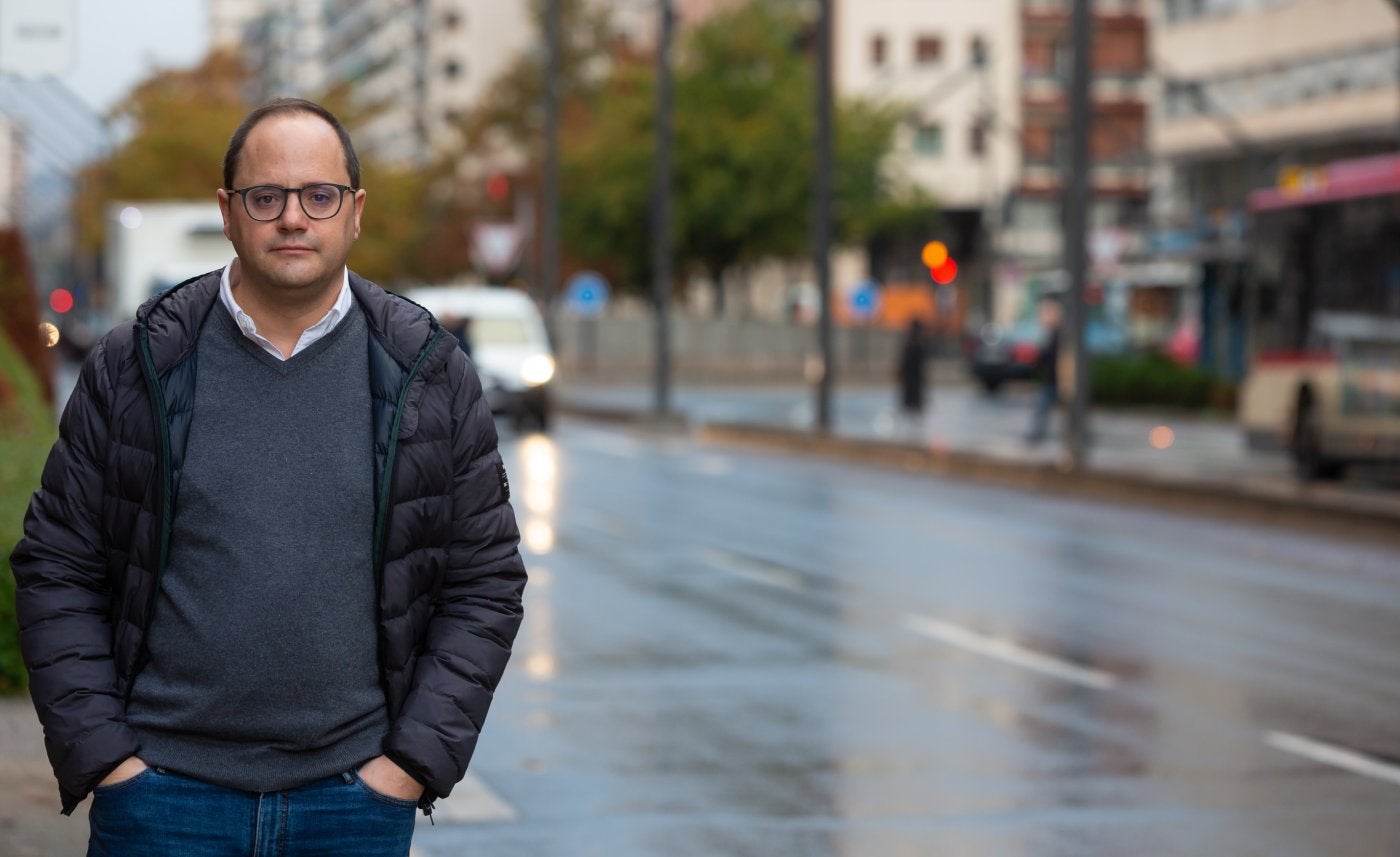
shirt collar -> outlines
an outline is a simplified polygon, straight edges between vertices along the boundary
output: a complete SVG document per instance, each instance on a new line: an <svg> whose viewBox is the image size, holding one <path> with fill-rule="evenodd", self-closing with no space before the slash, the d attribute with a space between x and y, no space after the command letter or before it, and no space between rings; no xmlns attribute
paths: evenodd
<svg viewBox="0 0 1400 857"><path fill-rule="evenodd" d="M290 356L294 356L304 350L331 331L339 321L349 312L353 298L349 285L347 266L343 271L341 288L334 304L320 320L307 328L300 337ZM230 276L232 262L222 270L219 293L221 302L233 318L242 333L270 354L280 359L285 359L275 345L258 333L255 321L239 305L233 295Z"/></svg>

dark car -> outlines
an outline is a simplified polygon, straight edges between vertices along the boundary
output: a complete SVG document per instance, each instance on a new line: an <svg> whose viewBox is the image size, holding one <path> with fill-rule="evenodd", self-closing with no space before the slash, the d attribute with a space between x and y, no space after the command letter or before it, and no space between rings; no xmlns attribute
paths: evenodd
<svg viewBox="0 0 1400 857"><path fill-rule="evenodd" d="M970 373L989 394L994 394L1008 381L1035 380L1039 356L1048 335L1036 318L1026 318L1007 326L992 322L983 325L965 339L964 350ZM1086 324L1084 335L1085 347L1090 355L1122 354L1129 348L1126 333L1119 327L1097 318L1090 318Z"/></svg>
<svg viewBox="0 0 1400 857"><path fill-rule="evenodd" d="M1030 380L1036 376L1038 358L1046 339L1046 332L1036 319L1028 318L1007 326L992 321L984 324L965 339L964 351L971 374L989 394L995 394L1007 381Z"/></svg>

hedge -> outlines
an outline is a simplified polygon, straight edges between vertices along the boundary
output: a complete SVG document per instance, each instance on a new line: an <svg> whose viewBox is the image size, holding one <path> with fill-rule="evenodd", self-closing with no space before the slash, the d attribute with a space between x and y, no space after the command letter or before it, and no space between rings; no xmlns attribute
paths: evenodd
<svg viewBox="0 0 1400 857"><path fill-rule="evenodd" d="M1097 404L1134 406L1139 405L1160 406L1188 409L1210 409L1233 410L1236 392L1234 384L1194 366L1182 366L1161 355L1151 354L1138 356L1097 357L1090 366L1092 399Z"/></svg>
<svg viewBox="0 0 1400 857"><path fill-rule="evenodd" d="M21 535L24 514L31 495L39 483L42 467L55 435L53 413L44 396L42 385L18 350L4 333L0 330L0 695L18 695L27 689L27 678L18 648L18 632L14 604L14 583L8 556Z"/></svg>

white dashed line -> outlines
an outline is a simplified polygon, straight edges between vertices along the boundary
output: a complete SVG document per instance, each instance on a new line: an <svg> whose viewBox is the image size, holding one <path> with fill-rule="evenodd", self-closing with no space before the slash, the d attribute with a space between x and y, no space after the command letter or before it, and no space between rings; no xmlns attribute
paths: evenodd
<svg viewBox="0 0 1400 857"><path fill-rule="evenodd" d="M1270 731L1264 735L1265 742L1273 748L1323 764L1364 776L1400 785L1400 767L1381 762L1361 752L1284 732Z"/></svg>
<svg viewBox="0 0 1400 857"><path fill-rule="evenodd" d="M1009 639L985 635L953 624L921 616L912 615L906 618L906 626L916 633L967 651L1094 689L1105 690L1116 685L1120 679L1109 673L1092 669L1027 648Z"/></svg>
<svg viewBox="0 0 1400 857"><path fill-rule="evenodd" d="M713 567L745 579L768 586L795 592L805 590L806 584L802 577L797 573L781 567L717 549L707 549L700 552L701 561Z"/></svg>

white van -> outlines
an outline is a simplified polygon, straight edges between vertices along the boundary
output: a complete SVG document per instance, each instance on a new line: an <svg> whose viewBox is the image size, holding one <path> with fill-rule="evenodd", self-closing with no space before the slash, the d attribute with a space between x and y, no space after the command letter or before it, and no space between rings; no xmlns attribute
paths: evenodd
<svg viewBox="0 0 1400 857"><path fill-rule="evenodd" d="M510 414L519 429L532 425L541 430L548 430L551 416L550 390L555 371L555 361L543 320L533 300L521 290L504 286L479 286L446 285L415 288L404 293L405 297L428 309L453 333L462 334L461 322L466 322L467 349L481 379L492 413Z"/></svg>

